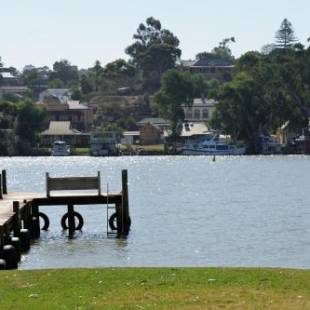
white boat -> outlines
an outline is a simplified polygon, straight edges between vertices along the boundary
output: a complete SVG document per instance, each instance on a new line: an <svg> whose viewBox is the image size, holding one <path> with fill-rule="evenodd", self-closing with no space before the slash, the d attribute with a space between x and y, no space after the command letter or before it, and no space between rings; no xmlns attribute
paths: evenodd
<svg viewBox="0 0 310 310"><path fill-rule="evenodd" d="M65 141L54 141L53 146L51 153L52 156L66 156L70 155L70 148L66 143Z"/></svg>
<svg viewBox="0 0 310 310"><path fill-rule="evenodd" d="M195 143L191 142L187 142L183 147L181 151L182 155L243 155L247 149L244 147L240 147L220 141L220 138L219 134L208 134L203 136L200 140Z"/></svg>

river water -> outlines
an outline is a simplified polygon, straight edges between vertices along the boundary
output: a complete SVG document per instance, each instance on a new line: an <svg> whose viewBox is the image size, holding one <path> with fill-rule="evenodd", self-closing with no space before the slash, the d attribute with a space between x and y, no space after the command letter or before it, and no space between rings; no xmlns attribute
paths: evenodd
<svg viewBox="0 0 310 310"><path fill-rule="evenodd" d="M50 172L52 176L85 176L96 175L97 170L102 171L102 190L106 190L108 184L110 191L119 191L121 187L121 169L128 169L129 177L129 195L132 229L127 240L123 240L107 237L106 230L106 208L102 206L83 206L75 208L84 216L85 224L82 233L77 233L75 238L70 241L61 229L60 219L67 208L58 206L42 207L41 210L49 215L51 222L50 231L42 233L40 240L35 243L28 254L23 257L20 269L31 269L69 267L148 266L206 266L279 267L310 268L310 157L296 156L250 157L218 157L214 163L211 157L181 157L129 157L107 158L75 157L58 158L52 157L40 157L0 158L0 169L7 169L9 191L38 192L45 191L45 172Z"/></svg>

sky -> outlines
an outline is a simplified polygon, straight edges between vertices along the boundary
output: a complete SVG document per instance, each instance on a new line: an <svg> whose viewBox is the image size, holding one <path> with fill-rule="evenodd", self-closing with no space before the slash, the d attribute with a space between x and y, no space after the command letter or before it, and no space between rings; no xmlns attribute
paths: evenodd
<svg viewBox="0 0 310 310"><path fill-rule="evenodd" d="M274 37L283 19L287 18L292 23L297 37L305 45L310 34L310 27L309 20L310 0L296 0L292 1L278 0L157 0L150 1L136 0L0 0L1 15L0 40L0 55L5 66L13 66L21 70L25 65L46 66L52 67L53 62L62 59L67 59L73 64L83 68L91 67L97 59L104 65L119 58L126 58L125 48L133 42L132 38L139 24L151 16L161 21L163 28L169 29L179 38L182 51L182 59L193 59L198 52L209 51L225 38L235 36L236 42L231 47L233 54L237 57L250 50L260 50L263 45L274 42Z"/></svg>

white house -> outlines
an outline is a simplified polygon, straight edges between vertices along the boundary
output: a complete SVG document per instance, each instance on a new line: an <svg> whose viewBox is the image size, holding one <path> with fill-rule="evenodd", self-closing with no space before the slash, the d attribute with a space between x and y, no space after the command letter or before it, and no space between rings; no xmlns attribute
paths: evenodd
<svg viewBox="0 0 310 310"><path fill-rule="evenodd" d="M206 122L208 123L210 121L214 111L216 107L217 101L213 99L197 98L193 100L193 105L189 107L185 106L183 107L185 115L185 121L190 122Z"/></svg>

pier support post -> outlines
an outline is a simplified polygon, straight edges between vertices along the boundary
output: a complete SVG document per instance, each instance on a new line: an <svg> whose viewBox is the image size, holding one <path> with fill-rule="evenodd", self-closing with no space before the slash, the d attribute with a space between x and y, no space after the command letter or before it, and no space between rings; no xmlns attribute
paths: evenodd
<svg viewBox="0 0 310 310"><path fill-rule="evenodd" d="M14 247L16 252L17 260L19 262L21 258L21 245L19 237L11 237L11 239L10 244Z"/></svg>
<svg viewBox="0 0 310 310"><path fill-rule="evenodd" d="M3 246L3 257L6 263L6 268L9 269L17 269L18 267L18 257L17 252L13 245L8 245L10 244Z"/></svg>
<svg viewBox="0 0 310 310"><path fill-rule="evenodd" d="M1 224L0 226L0 252L1 254L4 244L4 228Z"/></svg>
<svg viewBox="0 0 310 310"><path fill-rule="evenodd" d="M7 177L6 170L2 170L2 182L3 194L8 194L7 187Z"/></svg>
<svg viewBox="0 0 310 310"><path fill-rule="evenodd" d="M123 226L123 235L127 236L129 233L130 228L131 224L131 221L129 213L129 206L128 187L128 172L127 170L123 170L122 173L122 206Z"/></svg>
<svg viewBox="0 0 310 310"><path fill-rule="evenodd" d="M21 229L20 234L20 235L21 252L24 253L25 253L29 251L31 246L31 240L30 242L31 237L30 236L30 231L29 233L28 229Z"/></svg>
<svg viewBox="0 0 310 310"><path fill-rule="evenodd" d="M120 238L125 236L124 232L124 228L123 211L123 207L122 203L116 203L115 205L116 211L117 229L117 237Z"/></svg>
<svg viewBox="0 0 310 310"><path fill-rule="evenodd" d="M69 237L72 237L74 233L75 229L75 221L74 206L70 204L69 206L68 204L68 223L69 233Z"/></svg>
<svg viewBox="0 0 310 310"><path fill-rule="evenodd" d="M32 239L36 239L40 238L40 228L39 211L39 207L36 205L32 205L31 208L32 209L31 216L31 235Z"/></svg>
<svg viewBox="0 0 310 310"><path fill-rule="evenodd" d="M0 199L3 199L3 193L2 178L2 174L0 174Z"/></svg>
<svg viewBox="0 0 310 310"><path fill-rule="evenodd" d="M13 211L15 214L14 219L13 230L15 238L20 236L21 222L20 211L20 206L18 201L13 201Z"/></svg>

